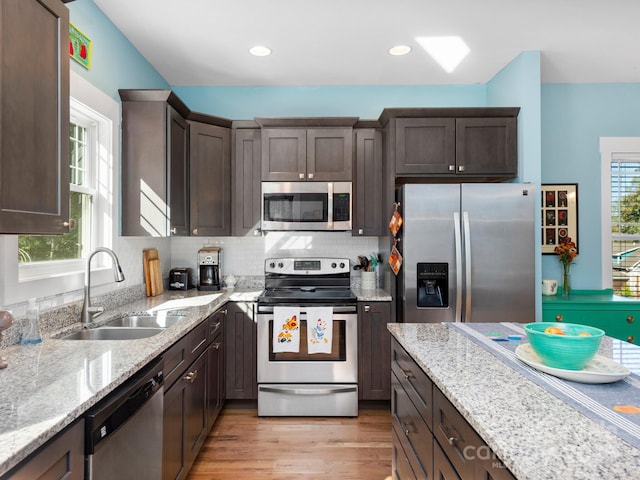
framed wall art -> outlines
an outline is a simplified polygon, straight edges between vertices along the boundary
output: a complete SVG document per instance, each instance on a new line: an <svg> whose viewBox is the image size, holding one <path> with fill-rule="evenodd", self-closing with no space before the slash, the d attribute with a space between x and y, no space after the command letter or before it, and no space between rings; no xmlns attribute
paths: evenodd
<svg viewBox="0 0 640 480"><path fill-rule="evenodd" d="M91 68L92 47L92 41L83 33L70 23L69 26L69 35L70 39L69 46L69 53L71 58L88 70Z"/></svg>
<svg viewBox="0 0 640 480"><path fill-rule="evenodd" d="M554 254L554 248L565 239L570 237L578 249L578 184L541 184L541 207L542 249L542 254Z"/></svg>

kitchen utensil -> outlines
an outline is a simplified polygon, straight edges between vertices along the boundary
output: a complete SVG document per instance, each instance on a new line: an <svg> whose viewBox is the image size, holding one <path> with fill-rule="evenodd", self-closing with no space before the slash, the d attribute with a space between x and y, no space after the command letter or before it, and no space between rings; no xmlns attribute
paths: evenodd
<svg viewBox="0 0 640 480"><path fill-rule="evenodd" d="M153 248L143 249L143 263L145 279L146 291L146 296L156 296L163 293L163 285L160 261L157 249Z"/></svg>
<svg viewBox="0 0 640 480"><path fill-rule="evenodd" d="M544 364L550 367L567 370L580 370L595 356L605 332L598 328L582 325L567 323L545 322L536 322L524 325L524 327L532 347ZM561 330L564 334L545 333L545 330L550 327Z"/></svg>

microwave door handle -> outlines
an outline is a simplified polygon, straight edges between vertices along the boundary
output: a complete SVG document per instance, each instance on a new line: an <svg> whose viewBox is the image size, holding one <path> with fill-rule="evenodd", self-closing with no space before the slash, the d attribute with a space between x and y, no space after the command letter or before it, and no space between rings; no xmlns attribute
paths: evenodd
<svg viewBox="0 0 640 480"><path fill-rule="evenodd" d="M328 229L332 231L334 222L333 215L333 182L328 182L327 187L327 192L328 200L327 198L328 218Z"/></svg>
<svg viewBox="0 0 640 480"><path fill-rule="evenodd" d="M455 251L455 260L456 264L455 268L456 278L455 313L455 322L461 322L462 320L461 312L462 304L462 245L461 230L459 212L453 212L454 229Z"/></svg>

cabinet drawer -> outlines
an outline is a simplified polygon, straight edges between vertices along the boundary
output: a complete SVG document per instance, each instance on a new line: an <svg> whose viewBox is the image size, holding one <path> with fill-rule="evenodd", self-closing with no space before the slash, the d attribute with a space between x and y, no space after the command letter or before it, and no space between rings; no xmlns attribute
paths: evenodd
<svg viewBox="0 0 640 480"><path fill-rule="evenodd" d="M208 344L209 323L208 319L201 323L194 329L177 342L163 354L164 361L165 389L168 389L181 375L185 370L201 353L205 351Z"/></svg>
<svg viewBox="0 0 640 480"><path fill-rule="evenodd" d="M391 360L392 370L426 424L431 431L432 429L432 382L428 377L408 354L398 342L394 339L392 343L392 358Z"/></svg>
<svg viewBox="0 0 640 480"><path fill-rule="evenodd" d="M461 478L456 471L447 458L444 452L436 442L434 445L434 478L440 480L461 480ZM463 476L464 480L473 478L474 477L469 477Z"/></svg>
<svg viewBox="0 0 640 480"><path fill-rule="evenodd" d="M394 430L403 441L405 451L410 460L414 459L410 464L415 464L413 470L419 478L431 478L433 470L432 455L433 436L426 423L409 397L396 375L392 372L392 422Z"/></svg>
<svg viewBox="0 0 640 480"><path fill-rule="evenodd" d="M608 336L633 343L640 344L640 311L632 310L615 310L598 308L591 305L580 305L581 308L547 307L543 309L543 321L552 322L556 322L573 323L587 325L602 329Z"/></svg>
<svg viewBox="0 0 640 480"><path fill-rule="evenodd" d="M406 438L403 434L396 431L397 427L394 422L392 430L392 437L393 441L392 448L392 474L394 480L417 480L418 478L414 472L408 455L405 450L406 446Z"/></svg>
<svg viewBox="0 0 640 480"><path fill-rule="evenodd" d="M434 387L433 398L433 434L445 454L461 477L465 479L474 478L474 465L475 457L474 452L478 452L479 447L485 445L482 440L457 410L442 393L438 388Z"/></svg>

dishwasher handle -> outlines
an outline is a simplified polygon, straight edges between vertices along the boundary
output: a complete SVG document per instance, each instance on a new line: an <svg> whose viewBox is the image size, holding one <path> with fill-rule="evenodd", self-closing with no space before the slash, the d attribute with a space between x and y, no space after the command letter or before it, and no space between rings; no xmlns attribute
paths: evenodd
<svg viewBox="0 0 640 480"><path fill-rule="evenodd" d="M147 403L152 396L163 388L163 362L161 357L145 367L86 413L85 418L85 453L89 455L94 453L97 446L104 440L114 433L132 417L139 410Z"/></svg>

